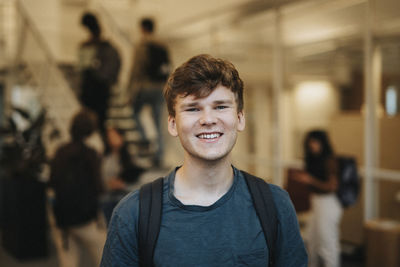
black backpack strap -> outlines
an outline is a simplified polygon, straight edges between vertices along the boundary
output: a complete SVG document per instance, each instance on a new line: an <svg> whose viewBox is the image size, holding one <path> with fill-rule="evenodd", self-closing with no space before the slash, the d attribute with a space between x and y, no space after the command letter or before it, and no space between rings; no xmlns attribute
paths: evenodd
<svg viewBox="0 0 400 267"><path fill-rule="evenodd" d="M139 195L139 229L138 246L140 267L149 267L153 266L153 255L159 232L161 223L162 207L163 185L163 178L159 178L151 183L146 184L141 187Z"/></svg>
<svg viewBox="0 0 400 267"><path fill-rule="evenodd" d="M269 252L269 267L274 266L275 262L276 250L275 248L277 237L278 226L277 213L272 194L268 183L261 179L243 171L240 171L243 173L253 201L255 209L260 221L264 234L267 244Z"/></svg>

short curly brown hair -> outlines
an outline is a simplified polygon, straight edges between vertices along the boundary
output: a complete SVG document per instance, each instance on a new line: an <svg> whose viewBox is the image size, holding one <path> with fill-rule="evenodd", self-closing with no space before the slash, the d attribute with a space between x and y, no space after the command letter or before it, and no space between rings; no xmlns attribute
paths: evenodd
<svg viewBox="0 0 400 267"><path fill-rule="evenodd" d="M173 117L175 116L175 109L176 99L179 95L185 97L189 95L192 95L198 98L208 97L218 85L222 85L230 89L235 94L238 112L243 111L243 82L239 76L239 74L232 63L226 60L215 58L209 55L203 54L193 57L179 67L172 73L167 82L164 89L164 97L166 101L169 115Z"/></svg>

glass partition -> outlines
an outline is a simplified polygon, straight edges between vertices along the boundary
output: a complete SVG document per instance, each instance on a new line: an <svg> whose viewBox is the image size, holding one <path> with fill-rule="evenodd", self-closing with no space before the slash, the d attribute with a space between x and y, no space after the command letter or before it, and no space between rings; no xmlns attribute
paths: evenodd
<svg viewBox="0 0 400 267"><path fill-rule="evenodd" d="M400 134L399 92L400 86L400 27L399 18L400 12L397 6L399 2L392 0L385 0L381 1L374 1L376 6L374 21L376 33L376 48L379 58L380 68L381 72L379 76L378 89L379 108L378 112L377 163L378 168L375 172L375 179L378 179L379 189L377 195L379 205L377 207L379 217L394 220L400 220L400 214L399 210L400 202L400 163L398 159L400 155L399 149L400 145L400 140L398 137Z"/></svg>
<svg viewBox="0 0 400 267"><path fill-rule="evenodd" d="M283 10L283 34L285 42L285 96L283 100L283 110L286 114L283 121L283 131L285 138L283 142L284 150L285 169L302 168L304 153L303 145L306 134L311 130L319 129L326 131L336 154L354 157L361 168L364 157L364 119L363 115L364 91L364 45L363 41L365 5L364 1L308 1ZM361 244L363 240L363 200L360 198L356 205L347 210L342 222L342 240Z"/></svg>

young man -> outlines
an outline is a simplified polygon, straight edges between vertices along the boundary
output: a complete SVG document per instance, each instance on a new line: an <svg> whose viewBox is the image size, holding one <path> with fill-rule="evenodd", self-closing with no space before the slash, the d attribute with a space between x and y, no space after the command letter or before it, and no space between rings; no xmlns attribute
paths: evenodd
<svg viewBox="0 0 400 267"><path fill-rule="evenodd" d="M243 131L245 127L245 119L243 111L243 83L233 65L229 62L206 55L200 55L194 57L175 70L167 82L164 93L169 112L168 129L170 134L179 138L184 150L184 161L182 166L178 167L163 179L162 221L153 257L154 266L268 266L269 259L267 243L248 188L243 173L231 165L230 153L235 144L238 132ZM101 266L139 266L138 237L139 191L127 196L114 211L105 247ZM278 227L277 240L275 244L275 266L290 267L307 266L307 255L299 231L296 215L287 193L278 187L270 184L274 203L277 210Z"/></svg>

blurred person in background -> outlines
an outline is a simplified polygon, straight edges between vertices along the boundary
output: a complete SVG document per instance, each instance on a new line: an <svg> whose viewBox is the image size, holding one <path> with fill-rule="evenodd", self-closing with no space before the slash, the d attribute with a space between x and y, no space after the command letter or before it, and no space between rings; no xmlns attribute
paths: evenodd
<svg viewBox="0 0 400 267"><path fill-rule="evenodd" d="M96 113L98 118L98 126L105 145L106 143L106 130L105 126L106 116L110 95L111 87L117 83L121 64L119 53L109 41L102 38L102 30L97 18L94 14L88 12L83 14L81 21L82 26L89 32L89 38L80 45L79 52L79 67L81 71L80 98L82 104Z"/></svg>
<svg viewBox="0 0 400 267"><path fill-rule="evenodd" d="M127 146L124 140L122 131L111 127L107 129L107 140L108 144L103 159L102 170L102 174L106 190L105 194L102 198L102 207L107 224L111 217L112 211L119 201L130 191L129 187L138 182L140 175L146 170L134 164L128 151Z"/></svg>
<svg viewBox="0 0 400 267"><path fill-rule="evenodd" d="M53 188L55 195L53 206L53 211L56 223L59 230L56 233L55 241L61 267L77 267L79 263L79 258L80 252L79 245L83 244L89 252L94 265L99 266L102 251L102 247L105 241L105 232L100 230L97 223L99 207L99 198L103 190L100 171L101 159L97 152L85 144L85 140L97 129L97 120L94 112L87 110L82 110L73 117L70 129L71 141L58 148L54 157L51 163L51 169L49 185Z"/></svg>
<svg viewBox="0 0 400 267"><path fill-rule="evenodd" d="M338 167L332 147L326 132L322 130L314 130L307 133L304 143L305 172L299 172L295 178L302 183L308 184L312 193L310 198L312 212L307 228L307 244L309 255L310 267L318 267L322 260L324 267L336 267L340 266L340 255L339 228L343 210L339 200L336 195L338 187Z"/></svg>
<svg viewBox="0 0 400 267"><path fill-rule="evenodd" d="M145 144L150 143L140 118L141 111L145 105L149 105L151 109L153 121L157 132L157 148L153 160L154 166L158 167L162 165L162 161L164 150L164 146L161 128L161 118L163 107L163 97L162 90L170 72L170 63L168 51L165 45L154 38L155 24L151 18L145 18L140 21L141 37L140 42L135 46L134 57L130 79L128 87L132 95L133 115L141 140Z"/></svg>

